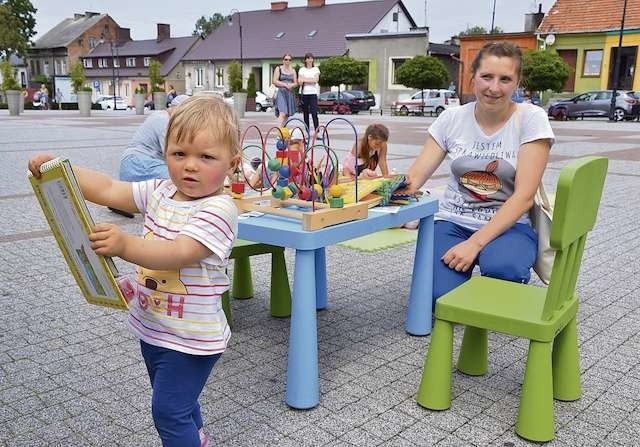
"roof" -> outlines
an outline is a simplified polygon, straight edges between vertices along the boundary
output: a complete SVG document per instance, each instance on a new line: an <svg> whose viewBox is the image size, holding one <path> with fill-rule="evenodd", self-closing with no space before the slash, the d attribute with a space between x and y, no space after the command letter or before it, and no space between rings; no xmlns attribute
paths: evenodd
<svg viewBox="0 0 640 447"><path fill-rule="evenodd" d="M184 60L207 60L211 59L228 60L240 58L240 21L242 26L242 59L258 59L281 58L286 52L299 56L311 51L316 57L327 57L344 54L346 50L345 34L369 33L394 6L399 5L414 27L415 23L400 0L374 0L362 2L329 4L319 7L310 8L306 6L291 7L278 11L266 10L248 11L234 14L231 26L221 25L205 39L203 43L188 53ZM280 39L275 37L280 31L284 33ZM313 30L317 31L313 37L309 36Z"/></svg>
<svg viewBox="0 0 640 447"><path fill-rule="evenodd" d="M65 19L47 32L34 43L34 48L50 48L67 47L68 45L101 20L108 16L108 14L88 13L82 15L78 14L73 18L69 18Z"/></svg>
<svg viewBox="0 0 640 447"><path fill-rule="evenodd" d="M611 31L620 30L622 16L623 2L619 0L600 0L596 1L574 0L557 0L543 20L537 30L538 34L561 33L577 33ZM640 29L640 1L627 1L624 29Z"/></svg>
<svg viewBox="0 0 640 447"><path fill-rule="evenodd" d="M460 52L460 46L456 45L452 45L441 43L437 43L429 42L428 52L433 55L454 55L459 56Z"/></svg>
<svg viewBox="0 0 640 447"><path fill-rule="evenodd" d="M144 57L157 57L168 52L168 58L163 62L161 69L162 76L168 75L184 56L200 38L196 36L188 36L186 37L180 37L163 39L159 42L155 39L128 41L121 45L117 46L117 53L119 57L135 56ZM104 42L94 48L87 58L102 57L112 57L110 42ZM138 68L131 68L131 76L135 76L141 70ZM98 69L88 69L92 76L97 76ZM121 75L128 73L122 68L120 70ZM111 69L107 70L111 73Z"/></svg>

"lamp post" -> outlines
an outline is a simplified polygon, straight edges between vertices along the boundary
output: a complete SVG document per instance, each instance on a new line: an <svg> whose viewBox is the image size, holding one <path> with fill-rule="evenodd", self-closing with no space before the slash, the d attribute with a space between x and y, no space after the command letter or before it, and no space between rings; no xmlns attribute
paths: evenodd
<svg viewBox="0 0 640 447"><path fill-rule="evenodd" d="M233 15L237 14L238 18L239 35L240 45L240 56L241 78L242 81L243 77L243 39L241 19L241 15L240 11L234 8L230 12L231 14L229 18L229 26L233 26Z"/></svg>
<svg viewBox="0 0 640 447"><path fill-rule="evenodd" d="M112 58L111 63L112 67L112 77L113 93L113 97L114 111L117 110L116 101L116 85L115 66L114 47L114 43L113 41L109 41L111 54Z"/></svg>
<svg viewBox="0 0 640 447"><path fill-rule="evenodd" d="M609 118L610 122L615 120L615 105L616 101L617 91L619 80L619 73L621 56L622 50L622 44L624 28L624 24L626 12L627 0L624 0L622 13L621 26L619 34L619 41L617 49L616 59L614 69L612 90L612 94L610 106Z"/></svg>
<svg viewBox="0 0 640 447"><path fill-rule="evenodd" d="M494 30L495 12L496 4L496 0L494 0L493 3L492 17L491 26L489 33L489 34L493 34Z"/></svg>

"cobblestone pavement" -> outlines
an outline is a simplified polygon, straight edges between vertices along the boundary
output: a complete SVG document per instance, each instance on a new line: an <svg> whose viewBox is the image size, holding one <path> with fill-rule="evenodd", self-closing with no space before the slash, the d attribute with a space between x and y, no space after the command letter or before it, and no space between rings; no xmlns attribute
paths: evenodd
<svg viewBox="0 0 640 447"><path fill-rule="evenodd" d="M489 372L484 378L454 374L454 398L450 411L430 412L416 405L415 398L429 337L411 337L402 329L414 247L405 246L370 255L335 246L327 250L329 308L318 313L321 404L308 412L292 410L283 402L289 321L268 315L269 257L253 257L254 299L233 302L236 324L230 346L217 365L201 398L206 429L214 445L243 446L367 445L510 446L530 445L513 434L527 345L524 341L500 335L490 336ZM150 389L136 341L125 328L125 314L85 304L53 240L26 178L26 160L36 152L46 151L70 158L75 163L115 174L122 148L142 119L131 112L93 112L92 118L80 118L76 112L29 111L17 119L0 110L0 150L2 157L0 182L0 294L3 310L0 320L0 446L159 446L150 415ZM555 404L557 435L553 446L640 446L640 306L638 298L640 283L638 223L640 216L640 123L612 123L596 120L553 123L558 138L544 181L553 190L560 168L573 157L601 153L611 159L598 225L588 240L578 287L581 303L579 318L583 396L579 401ZM401 173L420 150L430 118L361 116L351 117L359 131L375 119L385 122L391 130L390 164ZM354 140L352 128L339 121L330 124L332 146L347 151ZM97 220L119 222L130 232L139 232L140 219L127 220L98 207L91 207ZM242 127L255 123L265 130L276 122L271 113L248 113ZM293 254L287 249L290 273ZM443 167L434 180L442 182ZM132 266L119 262L126 273ZM461 338L456 331L456 353Z"/></svg>

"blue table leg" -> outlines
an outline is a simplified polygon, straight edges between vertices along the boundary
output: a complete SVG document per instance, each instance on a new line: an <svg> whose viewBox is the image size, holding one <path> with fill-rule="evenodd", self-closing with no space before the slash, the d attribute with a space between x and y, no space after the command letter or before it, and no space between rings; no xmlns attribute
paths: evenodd
<svg viewBox="0 0 640 447"><path fill-rule="evenodd" d="M434 234L434 220L433 216L429 216L420 220L415 255L411 288L406 317L405 328L408 333L414 335L428 335L431 331L432 322L433 266Z"/></svg>
<svg viewBox="0 0 640 447"><path fill-rule="evenodd" d="M315 407L319 402L318 354L317 339L316 303L315 256L314 250L301 250L296 250L294 280L294 286L290 327L286 392L285 401L289 406L299 409L307 409Z"/></svg>
<svg viewBox="0 0 640 447"><path fill-rule="evenodd" d="M325 248L323 247L315 250L315 254L316 294L316 310L324 310L327 306L327 286L326 263L326 257Z"/></svg>

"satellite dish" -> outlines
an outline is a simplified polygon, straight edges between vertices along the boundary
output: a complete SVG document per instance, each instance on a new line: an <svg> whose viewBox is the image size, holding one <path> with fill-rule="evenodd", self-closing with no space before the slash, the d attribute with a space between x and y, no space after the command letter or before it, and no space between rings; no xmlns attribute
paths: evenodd
<svg viewBox="0 0 640 447"><path fill-rule="evenodd" d="M556 39L554 34L548 34L545 39L545 43L550 46L554 44Z"/></svg>

